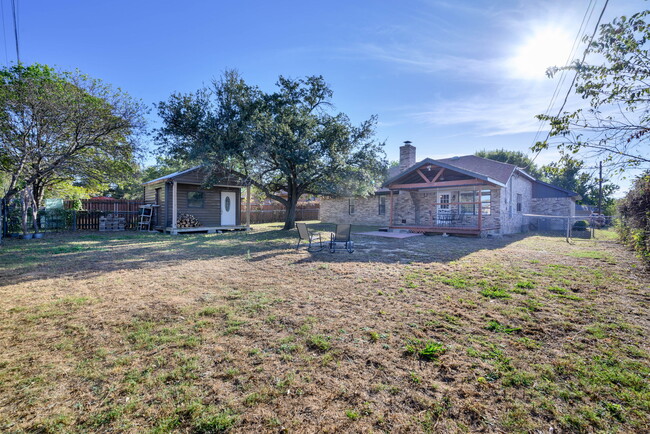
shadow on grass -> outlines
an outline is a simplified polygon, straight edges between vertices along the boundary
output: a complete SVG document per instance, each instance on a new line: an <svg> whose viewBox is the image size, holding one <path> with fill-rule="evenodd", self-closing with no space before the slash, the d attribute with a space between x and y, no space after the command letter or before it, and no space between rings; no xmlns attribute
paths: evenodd
<svg viewBox="0 0 650 434"><path fill-rule="evenodd" d="M436 262L445 263L459 259L476 251L498 249L522 238L524 236L491 238L424 236L401 239L354 235L355 252L350 254L345 251L330 253L326 245L334 225L310 223L310 230L322 232L325 248L320 252L308 253L303 249L295 250L298 238L296 230L282 231L282 223L254 226L251 232L229 232L221 234L188 234L175 236L133 232L111 233L84 232L49 234L42 240L8 240L0 250L0 287L23 282L63 276L83 275L87 277L117 270L134 270L175 265L181 262L198 260L238 258L253 263L284 256L288 263L323 262L360 263L399 263ZM377 229L372 227L358 226L353 228L353 233Z"/></svg>

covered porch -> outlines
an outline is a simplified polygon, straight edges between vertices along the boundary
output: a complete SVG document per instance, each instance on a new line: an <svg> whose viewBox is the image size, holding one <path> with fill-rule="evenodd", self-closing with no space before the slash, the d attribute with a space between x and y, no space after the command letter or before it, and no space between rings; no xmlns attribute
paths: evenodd
<svg viewBox="0 0 650 434"><path fill-rule="evenodd" d="M389 191L389 230L407 230L418 233L439 233L473 235L482 235L499 230L499 220L495 215L500 194L500 187L499 183L476 174L454 168L447 167L442 163L425 160L419 165L387 182L385 186Z"/></svg>

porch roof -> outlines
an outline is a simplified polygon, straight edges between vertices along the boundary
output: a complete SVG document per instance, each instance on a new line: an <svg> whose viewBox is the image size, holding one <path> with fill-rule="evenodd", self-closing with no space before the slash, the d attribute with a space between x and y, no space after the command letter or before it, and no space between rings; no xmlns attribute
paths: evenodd
<svg viewBox="0 0 650 434"><path fill-rule="evenodd" d="M442 160L435 160L427 158L405 170L389 179L381 186L390 188L390 186L396 184L396 181L406 178L415 173L419 173L421 177L423 173L418 171L425 167L435 166L441 169L447 170L470 177L467 181L466 185L472 185L476 184L476 180L484 181L501 187L505 187L505 183L509 177L504 182L491 176L461 167L454 165L447 161L452 159ZM435 188L436 181L430 181L426 188ZM442 183L439 183L439 187L446 186ZM457 181L458 185L464 185L458 181ZM420 184L414 184L414 187L418 185Z"/></svg>

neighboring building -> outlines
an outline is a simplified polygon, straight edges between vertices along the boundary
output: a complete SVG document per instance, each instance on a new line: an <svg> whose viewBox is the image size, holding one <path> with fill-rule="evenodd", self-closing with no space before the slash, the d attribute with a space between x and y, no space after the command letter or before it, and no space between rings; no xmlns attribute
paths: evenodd
<svg viewBox="0 0 650 434"><path fill-rule="evenodd" d="M144 183L144 200L146 204L156 205L152 221L152 228L171 233L185 232L193 230L199 230L211 232L219 230L243 229L247 227L241 225L241 189L244 185L239 180L225 174L221 178L223 182L210 188L204 188L207 173L202 167L198 166L190 169L170 174ZM183 213L192 215L198 219L202 226L198 228L189 228L185 230L177 227L177 217Z"/></svg>
<svg viewBox="0 0 650 434"><path fill-rule="evenodd" d="M528 227L528 214L562 216L575 216L575 200L580 199L578 194L537 180L522 169L511 164L503 163L471 155L435 160L428 158L416 163L416 148L406 141L404 146L400 147L400 162L398 167L392 169L389 178L373 196L362 198L325 198L321 200L321 218L322 222L362 224L384 226L393 229L406 229L417 232L448 233L481 235L492 234L508 234L526 231Z"/></svg>
<svg viewBox="0 0 650 434"><path fill-rule="evenodd" d="M576 204L576 209L575 214L577 217L580 216L588 217L599 213L599 210L597 206L587 205L582 205Z"/></svg>

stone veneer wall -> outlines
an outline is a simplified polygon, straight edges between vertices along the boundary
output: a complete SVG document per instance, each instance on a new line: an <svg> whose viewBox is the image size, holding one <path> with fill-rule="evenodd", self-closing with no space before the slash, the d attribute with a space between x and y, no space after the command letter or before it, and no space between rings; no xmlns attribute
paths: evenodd
<svg viewBox="0 0 650 434"><path fill-rule="evenodd" d="M386 215L378 215L378 197L355 198L355 211L354 215L349 215L349 198L325 198L321 200L320 211L320 218L323 223L346 223L385 226L390 225L390 196L385 194L386 202ZM437 200L437 192L401 191L393 195L394 205L394 225L411 225L434 226L436 222L437 210L435 204ZM500 189L494 188L491 191L491 214L482 216L482 227L487 228L485 233L499 232L491 228L498 228L500 224L501 194ZM454 201L458 201L458 190L453 190L452 194L456 195ZM472 221L476 222L478 216L474 216ZM416 203L418 212L416 216Z"/></svg>
<svg viewBox="0 0 650 434"><path fill-rule="evenodd" d="M532 199L532 213L540 215L563 216L568 216L572 218L571 225L575 220L575 199L568 197L557 197L553 198L536 198ZM545 219L549 230L564 230L567 223L565 219ZM540 218L530 217L530 221L537 220Z"/></svg>
<svg viewBox="0 0 650 434"><path fill-rule="evenodd" d="M502 196L500 201L501 209L500 220L501 234L509 234L522 232L527 224L527 218L522 214L528 214L532 212L532 181L514 172L505 188L501 188ZM522 210L517 212L517 194L522 194Z"/></svg>
<svg viewBox="0 0 650 434"><path fill-rule="evenodd" d="M355 211L353 215L349 214L349 198L323 198L320 202L320 220L325 223L342 224L348 223L362 225L388 226L390 215L390 200L388 195L385 194L386 200L385 215L379 215L379 196L370 196L366 198L354 198L355 204Z"/></svg>

